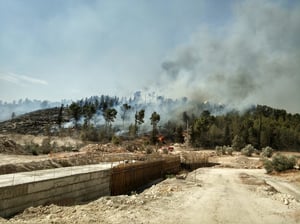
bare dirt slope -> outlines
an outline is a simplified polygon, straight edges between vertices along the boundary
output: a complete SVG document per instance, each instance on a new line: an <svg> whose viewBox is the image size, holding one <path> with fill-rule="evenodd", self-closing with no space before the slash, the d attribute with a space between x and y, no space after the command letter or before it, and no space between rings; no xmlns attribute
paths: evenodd
<svg viewBox="0 0 300 224"><path fill-rule="evenodd" d="M211 168L201 168L189 174L185 180L170 178L146 190L142 194L128 196L124 195L113 197L104 197L87 204L67 207L52 205L47 206L27 209L21 214L8 221L2 221L5 223L75 223L145 223L215 223L266 223L278 224L281 223L287 224L300 223L300 203L282 187L280 192L270 185L266 183L265 178L272 179L275 183L277 178L265 175L264 170L258 169L253 170L245 169ZM294 189L294 182L287 182L288 189ZM295 191L296 197L300 193Z"/></svg>

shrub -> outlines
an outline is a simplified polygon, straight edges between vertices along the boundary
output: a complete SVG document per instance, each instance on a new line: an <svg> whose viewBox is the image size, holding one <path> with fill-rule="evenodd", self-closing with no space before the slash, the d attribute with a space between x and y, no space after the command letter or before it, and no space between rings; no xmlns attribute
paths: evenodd
<svg viewBox="0 0 300 224"><path fill-rule="evenodd" d="M149 146L147 146L146 149L146 154L150 154L153 153L153 149Z"/></svg>
<svg viewBox="0 0 300 224"><path fill-rule="evenodd" d="M215 147L216 153L219 157L220 156L222 155L222 146L217 146Z"/></svg>
<svg viewBox="0 0 300 224"><path fill-rule="evenodd" d="M216 146L215 149L216 150L216 154L220 156L223 155L227 155L225 154L229 155L232 155L233 151L233 148L228 146Z"/></svg>
<svg viewBox="0 0 300 224"><path fill-rule="evenodd" d="M264 148L263 147L261 154L262 157L268 157L268 158L272 157L273 153L274 150L270 147L268 146Z"/></svg>
<svg viewBox="0 0 300 224"><path fill-rule="evenodd" d="M232 141L232 148L236 151L240 151L245 145L243 138L237 135L236 135Z"/></svg>
<svg viewBox="0 0 300 224"><path fill-rule="evenodd" d="M39 145L32 142L28 143L26 143L24 147L24 150L33 155L39 155Z"/></svg>
<svg viewBox="0 0 300 224"><path fill-rule="evenodd" d="M227 148L226 146L226 152L228 155L232 155L233 153L233 148L228 146Z"/></svg>
<svg viewBox="0 0 300 224"><path fill-rule="evenodd" d="M286 170L293 169L296 164L296 158L292 156L293 157L288 157L281 154L276 154L272 159L272 164L275 171L281 172Z"/></svg>
<svg viewBox="0 0 300 224"><path fill-rule="evenodd" d="M247 156L251 156L252 154L253 152L254 154L255 148L250 144L249 144L241 150L241 154Z"/></svg>
<svg viewBox="0 0 300 224"><path fill-rule="evenodd" d="M81 131L81 132L80 136L83 141L92 141L96 142L100 140L99 137L99 133L97 129L93 127L89 126L87 127Z"/></svg>
<svg viewBox="0 0 300 224"><path fill-rule="evenodd" d="M43 139L42 144L40 147L41 148L41 152L44 154L49 154L51 150L51 140L48 136L47 138Z"/></svg>
<svg viewBox="0 0 300 224"><path fill-rule="evenodd" d="M274 172L272 171L274 170L272 161L271 161L267 159L266 158L263 162L264 167L267 172L268 173Z"/></svg>
<svg viewBox="0 0 300 224"><path fill-rule="evenodd" d="M122 142L121 141L120 137L114 135L112 138L112 140L111 140L114 145L118 145Z"/></svg>

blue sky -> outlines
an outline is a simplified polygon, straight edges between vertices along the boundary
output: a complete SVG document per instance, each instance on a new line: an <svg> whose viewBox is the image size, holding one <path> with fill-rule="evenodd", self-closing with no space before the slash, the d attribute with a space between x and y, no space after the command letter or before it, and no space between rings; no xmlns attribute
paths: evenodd
<svg viewBox="0 0 300 224"><path fill-rule="evenodd" d="M93 0L0 0L0 99L6 101L27 97L37 99L57 100L64 99L76 99L93 95L106 94L129 95L138 90L156 91L171 97L180 97L184 96L227 103L233 101L237 104L245 103L262 103L286 108L292 111L300 112L300 107L296 97L290 95L300 93L295 83L299 85L299 68L296 62L289 60L289 51L294 56L299 54L299 47L294 48L298 43L299 1L217 0L167 0L163 1L153 0L115 0L111 1ZM290 90L285 94L283 90L273 91L285 87L279 85L289 86ZM275 75L281 81L267 84ZM215 91L211 91L217 86L225 86ZM272 47L278 46L282 42L276 52ZM277 66L270 69L270 62ZM249 69L249 63L256 69ZM288 23L292 26L285 27ZM283 30L288 34L283 34Z"/></svg>

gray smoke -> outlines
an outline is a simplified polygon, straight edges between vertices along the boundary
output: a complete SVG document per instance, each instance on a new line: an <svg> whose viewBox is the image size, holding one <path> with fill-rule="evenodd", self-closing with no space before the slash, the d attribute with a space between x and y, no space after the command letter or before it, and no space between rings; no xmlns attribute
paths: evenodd
<svg viewBox="0 0 300 224"><path fill-rule="evenodd" d="M232 25L212 30L203 26L194 34L189 43L179 47L162 63L163 73L160 81L163 85L162 91L166 96L175 97L186 96L195 100L206 100L228 104L241 108L253 104L266 104L274 107L286 109L290 112L300 112L300 105L299 101L300 89L300 4L296 3L292 6L283 1L270 1L253 0L239 2L233 9ZM168 87L164 86L169 83Z"/></svg>

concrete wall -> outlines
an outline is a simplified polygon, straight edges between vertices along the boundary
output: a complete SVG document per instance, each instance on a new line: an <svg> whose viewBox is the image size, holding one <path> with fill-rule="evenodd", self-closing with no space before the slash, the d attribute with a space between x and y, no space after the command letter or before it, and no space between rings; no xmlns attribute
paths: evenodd
<svg viewBox="0 0 300 224"><path fill-rule="evenodd" d="M0 189L0 216L5 218L10 217L23 210L29 207L54 203L63 205L68 204L95 199L102 196L110 195L110 183L111 169L106 169L104 170L96 171L88 173L77 174L53 179L10 186L2 187Z"/></svg>

